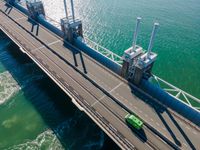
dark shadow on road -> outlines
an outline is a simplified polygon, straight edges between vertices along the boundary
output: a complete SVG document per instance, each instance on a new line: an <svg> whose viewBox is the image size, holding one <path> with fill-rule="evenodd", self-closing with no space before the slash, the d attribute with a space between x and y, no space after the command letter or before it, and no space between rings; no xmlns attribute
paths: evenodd
<svg viewBox="0 0 200 150"><path fill-rule="evenodd" d="M35 30L35 35L38 36L39 30L39 24L38 23L33 21L30 19L28 19L28 23L29 22L32 24L31 31L34 35L34 28Z"/></svg>
<svg viewBox="0 0 200 150"><path fill-rule="evenodd" d="M186 134L185 133L177 122L168 110L166 110L166 112L174 124L180 132L188 144L192 150L196 150L195 146L193 144Z"/></svg>
<svg viewBox="0 0 200 150"><path fill-rule="evenodd" d="M147 138L145 132L143 129L138 130L133 127L128 123L127 124L127 125L132 131L134 135L138 137L141 141L145 143L146 142L149 140Z"/></svg>
<svg viewBox="0 0 200 150"><path fill-rule="evenodd" d="M164 117L163 119L162 113L166 112L171 120L172 120L173 124L175 125L177 130L180 132L183 137L187 142L191 148L192 149L196 150L196 149L189 138L187 136L183 130L179 125L168 109L164 106L163 106L157 102L153 100L152 99L152 98L146 95L145 95L139 91L138 92L137 88L133 87L132 84L129 83L129 85L131 89L133 94L135 95L147 104L155 111L162 122L173 139L176 145L180 147L182 146L182 144L176 136L170 126L165 119Z"/></svg>
<svg viewBox="0 0 200 150"><path fill-rule="evenodd" d="M69 45L69 43L64 42L63 46L70 50L71 51L73 55L74 61L75 66L77 67L78 65L76 57L76 55L79 55L80 57L80 59L83 70L84 73L87 74L87 70L85 64L82 54L82 52L80 50L73 47Z"/></svg>
<svg viewBox="0 0 200 150"><path fill-rule="evenodd" d="M77 68L78 66L78 65L76 57L76 53L74 52L72 52L73 57L74 61L74 64Z"/></svg>
<svg viewBox="0 0 200 150"><path fill-rule="evenodd" d="M13 8L14 7L6 3L5 6L7 7L5 11L7 14L11 14L10 13Z"/></svg>
<svg viewBox="0 0 200 150"><path fill-rule="evenodd" d="M22 88L23 93L38 112L41 116L44 121L54 133L57 137L65 149L69 149L69 144L71 144L70 148L80 150L88 149L87 147L87 143L93 144L90 142L97 142L99 134L103 134L103 140L107 140L105 142L110 144L110 146L103 146L103 148L119 149L117 145L109 138L108 138L98 126L94 124L90 118L84 113L78 110L76 106L72 103L70 98L45 74L43 72L38 66L34 64L27 68L23 69L23 65L32 64L34 63L23 53L19 49L15 44L11 43L10 46L7 46L6 50L9 56L7 57L11 57L12 61L8 61L8 58L0 60L4 67L11 73L13 77L18 83ZM26 86L24 84L25 81L23 80L24 76L29 76L31 77L37 74L42 75L42 79L37 80L28 82ZM48 98L40 97L38 94L38 97L32 95L35 90L42 91ZM63 126L57 126L59 125L66 121L66 120L70 120L65 128L70 128L66 131L63 130ZM90 149L100 149L95 143ZM74 137L77 141L73 141ZM89 137L90 141L87 141Z"/></svg>
<svg viewBox="0 0 200 150"><path fill-rule="evenodd" d="M161 112L157 109L155 109L155 111L164 125L173 139L176 144L176 145L181 146L181 142L178 140L176 136L173 132L170 127L161 114L163 113Z"/></svg>
<svg viewBox="0 0 200 150"><path fill-rule="evenodd" d="M33 30L33 26L32 29L31 31L30 31L25 28L20 24L14 20L14 19L9 16L8 17L12 20L18 25L25 31L33 37L38 41L45 47L57 56L66 63L75 69L76 69L78 68L74 68L74 65L73 65L62 56L59 54L49 46L47 45L36 36L31 32ZM70 44L66 42L64 42L63 46L64 46L73 52L78 53L79 53L81 62L82 63L83 71L86 75L87 73L87 69L85 65L84 60L82 56L82 52L81 51ZM38 23L33 20L29 18L28 21L34 25L35 24L36 24ZM73 61L75 61L75 67L76 65L76 60ZM80 72L80 70L76 70L79 72ZM37 30L39 30L39 26L38 28ZM35 33L37 34L38 31ZM77 56L73 57L75 56L72 57L74 58Z"/></svg>

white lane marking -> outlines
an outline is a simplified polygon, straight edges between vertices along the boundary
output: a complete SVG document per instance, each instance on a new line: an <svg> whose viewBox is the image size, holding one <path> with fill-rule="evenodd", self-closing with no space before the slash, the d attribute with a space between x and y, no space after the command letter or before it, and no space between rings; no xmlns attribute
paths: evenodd
<svg viewBox="0 0 200 150"><path fill-rule="evenodd" d="M105 98L106 95L104 95L98 100L100 101L96 101L90 106L92 107L99 102L104 98Z"/></svg>
<svg viewBox="0 0 200 150"><path fill-rule="evenodd" d="M161 128L166 131L166 128L164 127Z"/></svg>
<svg viewBox="0 0 200 150"><path fill-rule="evenodd" d="M117 89L117 88L123 84L123 82L121 82L110 91L108 92L110 93Z"/></svg>
<svg viewBox="0 0 200 150"><path fill-rule="evenodd" d="M111 87L110 87L106 84L93 75L94 74L89 73L91 77L92 76L93 77L95 81L102 85L104 87L109 90L111 90Z"/></svg>
<svg viewBox="0 0 200 150"><path fill-rule="evenodd" d="M78 97L79 95L74 89L73 91Z"/></svg>
<svg viewBox="0 0 200 150"><path fill-rule="evenodd" d="M70 85L66 82L64 83L68 86Z"/></svg>
<svg viewBox="0 0 200 150"><path fill-rule="evenodd" d="M88 105L90 105L85 99L84 102Z"/></svg>
<svg viewBox="0 0 200 150"><path fill-rule="evenodd" d="M53 71L51 67L48 68L50 69L48 70Z"/></svg>
<svg viewBox="0 0 200 150"><path fill-rule="evenodd" d="M57 40L53 42L47 44L47 46L50 46L57 43L61 41L62 40ZM39 50L43 48L45 48L45 46L40 46L42 47L39 47L35 49L31 50L34 51Z"/></svg>
<svg viewBox="0 0 200 150"><path fill-rule="evenodd" d="M108 125L116 131L118 130L111 124Z"/></svg>
<svg viewBox="0 0 200 150"><path fill-rule="evenodd" d="M23 19L27 19L27 17L19 17L21 18L14 19L14 21L18 21ZM5 21L2 23L8 23L12 21L13 20L8 20L10 21Z"/></svg>
<svg viewBox="0 0 200 150"><path fill-rule="evenodd" d="M39 50L45 47L46 46L42 46L37 48L36 48L31 51L34 51Z"/></svg>
<svg viewBox="0 0 200 150"><path fill-rule="evenodd" d="M157 121L156 124L157 126L161 126L160 125Z"/></svg>
<svg viewBox="0 0 200 150"><path fill-rule="evenodd" d="M62 78L57 74L55 75L59 78Z"/></svg>
<svg viewBox="0 0 200 150"><path fill-rule="evenodd" d="M186 125L186 129L190 130L191 129L187 126Z"/></svg>
<svg viewBox="0 0 200 150"><path fill-rule="evenodd" d="M152 118L149 120L154 121Z"/></svg>
<svg viewBox="0 0 200 150"><path fill-rule="evenodd" d="M102 116L97 110L96 112L101 118Z"/></svg>
<svg viewBox="0 0 200 150"><path fill-rule="evenodd" d="M187 147L189 146L185 143L182 144L186 147Z"/></svg>
<svg viewBox="0 0 200 150"><path fill-rule="evenodd" d="M197 132L193 131L193 134L197 135Z"/></svg>
<svg viewBox="0 0 200 150"><path fill-rule="evenodd" d="M59 42L61 42L61 40L56 40L56 41L49 43L46 45L50 46Z"/></svg>
<svg viewBox="0 0 200 150"><path fill-rule="evenodd" d="M43 64L46 65L46 62L42 61Z"/></svg>
<svg viewBox="0 0 200 150"><path fill-rule="evenodd" d="M14 20L17 21L24 19L27 19L27 17L21 17Z"/></svg>

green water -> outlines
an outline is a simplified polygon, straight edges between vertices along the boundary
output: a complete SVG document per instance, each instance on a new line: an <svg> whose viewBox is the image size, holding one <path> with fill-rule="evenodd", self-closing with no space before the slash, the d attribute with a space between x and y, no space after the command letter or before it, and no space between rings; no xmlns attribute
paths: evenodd
<svg viewBox="0 0 200 150"><path fill-rule="evenodd" d="M0 101L7 100L0 105L0 149L14 150L23 149L42 150L59 149L103 149L111 145L117 149L117 146L87 117L84 113L79 111L72 103L65 93L60 89L28 58L23 54L20 51L10 40L3 35L0 36L0 63L1 61L0 70ZM11 92L13 95L9 96Z"/></svg>
<svg viewBox="0 0 200 150"><path fill-rule="evenodd" d="M117 149L116 145L84 114L79 111L70 101L68 97L30 60L20 52L19 54L19 49L4 35L0 33L0 80L2 76L0 88L0 96L8 99L2 104L0 104L0 149L7 149L11 150L16 149L45 149L43 150L54 149ZM87 0L74 0L75 5L76 15L83 21L84 31L89 38L116 53L122 55L124 50L131 46L132 38L136 17L140 15L143 19L138 41L138 44L147 49L154 20L160 22L160 28L156 38L153 50L158 53L158 59L154 66L153 72L160 77L195 96L200 97L200 82L199 78L200 70L200 16L199 12L200 8L200 0L150 0ZM63 1L59 0L55 1L43 0L45 5L45 9L48 16L58 21L64 16ZM14 84L15 88L11 88Z"/></svg>
<svg viewBox="0 0 200 150"><path fill-rule="evenodd" d="M167 0L169 1L161 0L127 0L123 1L119 0L110 0L92 1L86 0L86 6L80 1L77 7L80 7L78 16L83 20L84 26L86 33L91 39L118 54L122 55L124 50L130 47L131 45L135 22L137 16L142 16L142 23L139 35L138 44L147 49L153 24L156 21L160 23L160 28L156 37L153 49L158 54L158 58L153 70L155 74L176 86L200 98L200 82L199 78L200 70L200 16L199 12L200 8L200 0Z"/></svg>

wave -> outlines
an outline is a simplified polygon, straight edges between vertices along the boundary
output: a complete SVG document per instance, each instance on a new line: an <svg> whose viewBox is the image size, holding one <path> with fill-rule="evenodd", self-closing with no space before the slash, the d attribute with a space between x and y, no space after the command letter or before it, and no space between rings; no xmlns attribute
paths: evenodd
<svg viewBox="0 0 200 150"><path fill-rule="evenodd" d="M104 143L104 135L102 131L99 132L96 128L96 127L90 124L86 124L86 122L83 122L83 127L81 127L79 120L85 120L85 118L81 113L77 111L74 116L69 118L63 122L61 123L56 127L52 129L48 129L37 136L35 139L31 140L25 140L23 143L15 145L3 150L67 150L75 150L73 149L82 150L91 150L95 149L97 150L102 148ZM78 132L80 127L83 128L87 128L83 130L85 131L84 132L82 131Z"/></svg>
<svg viewBox="0 0 200 150"><path fill-rule="evenodd" d="M2 73L0 73L0 104L3 104L4 103L13 96L21 89L17 82L14 79L11 74L7 71L6 71Z"/></svg>
<svg viewBox="0 0 200 150"><path fill-rule="evenodd" d="M45 131L37 136L36 139L35 139L31 141L27 140L27 141L21 144L17 145L15 145L7 149L4 150L8 150L38 150L44 149L53 150L64 150L64 147L63 149L62 145L56 136L53 132L53 131L49 129Z"/></svg>

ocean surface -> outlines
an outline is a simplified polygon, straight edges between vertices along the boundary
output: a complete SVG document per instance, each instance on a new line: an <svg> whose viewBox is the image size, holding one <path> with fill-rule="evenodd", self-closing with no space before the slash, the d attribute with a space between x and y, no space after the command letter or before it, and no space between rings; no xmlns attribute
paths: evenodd
<svg viewBox="0 0 200 150"><path fill-rule="evenodd" d="M26 56L20 52L18 48L10 39L0 32L0 149L5 150L31 149L34 150L60 150L65 149L74 150L78 149L83 150L119 149L91 120L83 113L78 110L70 101L69 97L64 93ZM111 50L117 54L122 55L124 50L131 46L136 17L138 16L142 17L142 23L138 41L138 44L147 49L153 24L155 22L159 22L160 26L153 49L159 55L153 69L154 74L158 76L189 93L200 98L200 1L198 0L132 0L74 0L75 10L76 17L83 21L84 32L87 37L105 47ZM47 16L58 22L64 15L63 0L43 0Z"/></svg>

